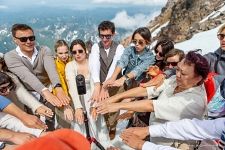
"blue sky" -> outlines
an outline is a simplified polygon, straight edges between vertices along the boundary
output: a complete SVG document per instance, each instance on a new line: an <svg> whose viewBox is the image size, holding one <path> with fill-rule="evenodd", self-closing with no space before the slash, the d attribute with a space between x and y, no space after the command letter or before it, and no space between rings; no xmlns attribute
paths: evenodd
<svg viewBox="0 0 225 150"><path fill-rule="evenodd" d="M129 6L133 6L140 5L138 6L155 5L165 5L165 4L167 0L0 0L0 11L1 9L5 9L22 8L32 6L43 6L60 7L75 8L73 9L79 8L83 9L96 7L99 6L105 7L103 6L112 7Z"/></svg>

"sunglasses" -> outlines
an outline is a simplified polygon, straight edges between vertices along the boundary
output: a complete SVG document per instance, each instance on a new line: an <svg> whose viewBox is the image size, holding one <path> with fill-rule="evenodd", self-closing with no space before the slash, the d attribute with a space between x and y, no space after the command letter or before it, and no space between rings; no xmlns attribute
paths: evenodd
<svg viewBox="0 0 225 150"><path fill-rule="evenodd" d="M218 34L217 36L219 40L223 40L225 38L225 34Z"/></svg>
<svg viewBox="0 0 225 150"><path fill-rule="evenodd" d="M108 35L99 34L99 37L102 39L106 38L107 40L111 39L113 35L108 34Z"/></svg>
<svg viewBox="0 0 225 150"><path fill-rule="evenodd" d="M161 57L164 57L163 53L158 51L159 50L154 50L156 54L157 54Z"/></svg>
<svg viewBox="0 0 225 150"><path fill-rule="evenodd" d="M10 84L4 87L0 87L0 92L3 93L7 92L9 89L9 91L13 89L13 86Z"/></svg>
<svg viewBox="0 0 225 150"><path fill-rule="evenodd" d="M71 51L71 54L76 55L77 53L81 54L85 51L83 49L79 49L77 50Z"/></svg>
<svg viewBox="0 0 225 150"><path fill-rule="evenodd" d="M178 62L166 62L166 66L170 66L170 65L174 67L177 66Z"/></svg>
<svg viewBox="0 0 225 150"><path fill-rule="evenodd" d="M132 40L132 43L136 45L137 44L141 45L142 47L144 45L145 41L139 40Z"/></svg>
<svg viewBox="0 0 225 150"><path fill-rule="evenodd" d="M28 38L30 42L31 41L35 41L35 36L30 36L28 37L15 37L15 38L20 40L22 42L27 42Z"/></svg>

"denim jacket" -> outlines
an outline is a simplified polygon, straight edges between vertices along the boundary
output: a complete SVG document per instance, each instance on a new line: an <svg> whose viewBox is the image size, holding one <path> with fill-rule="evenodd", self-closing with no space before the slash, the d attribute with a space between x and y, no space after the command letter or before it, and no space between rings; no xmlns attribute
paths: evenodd
<svg viewBox="0 0 225 150"><path fill-rule="evenodd" d="M134 46L129 46L131 47L126 48L123 53L120 59L117 63L117 66L120 67L125 70L124 74L126 74L132 72L135 76L135 80L137 81L141 81L143 78L144 77L143 74L148 68L149 66L154 64L155 62L155 57L154 55L149 49L145 48L143 52L141 54L137 54Z"/></svg>

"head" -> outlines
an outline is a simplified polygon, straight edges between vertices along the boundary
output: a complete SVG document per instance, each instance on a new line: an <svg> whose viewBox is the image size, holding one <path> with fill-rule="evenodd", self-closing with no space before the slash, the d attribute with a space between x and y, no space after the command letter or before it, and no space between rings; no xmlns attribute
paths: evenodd
<svg viewBox="0 0 225 150"><path fill-rule="evenodd" d="M154 50L156 54L156 60L161 61L159 60L163 60L165 56L168 52L174 48L174 44L173 41L167 38L163 38L159 40L158 41L156 45L155 44Z"/></svg>
<svg viewBox="0 0 225 150"><path fill-rule="evenodd" d="M135 44L136 52L142 52L146 46L150 44L151 42L151 33L149 29L145 27L141 27L137 29L136 29L132 35L132 43L134 43Z"/></svg>
<svg viewBox="0 0 225 150"><path fill-rule="evenodd" d="M83 61L86 60L87 56L87 52L86 49L85 44L81 39L77 39L73 41L72 42L70 47L70 51L73 57L78 63Z"/></svg>
<svg viewBox="0 0 225 150"><path fill-rule="evenodd" d="M11 92L9 91L15 88L15 85L11 78L5 73L4 72L0 72L0 95L5 96L9 94Z"/></svg>
<svg viewBox="0 0 225 150"><path fill-rule="evenodd" d="M225 24L223 25L222 26L221 28L220 26L219 32L218 30L217 36L220 42L220 45L221 49L225 51Z"/></svg>
<svg viewBox="0 0 225 150"><path fill-rule="evenodd" d="M166 66L164 67L166 68L173 69L171 68L176 68L178 63L183 59L185 55L183 51L178 49L173 49L171 50L166 54L164 60L166 61L164 61Z"/></svg>
<svg viewBox="0 0 225 150"><path fill-rule="evenodd" d="M195 51L191 51L186 54L184 59L180 62L178 63L177 67L176 76L177 82L177 86L186 89L196 86L201 85L206 78L209 72L209 65L206 59L200 54Z"/></svg>
<svg viewBox="0 0 225 150"><path fill-rule="evenodd" d="M55 52L58 59L65 63L68 61L69 55L69 48L67 43L63 40L58 40L55 44L54 49L55 47Z"/></svg>
<svg viewBox="0 0 225 150"><path fill-rule="evenodd" d="M25 53L25 54L28 53L33 53L35 44L35 38L33 30L31 27L25 24L15 24L13 25L11 30L14 42L20 47L21 51Z"/></svg>
<svg viewBox="0 0 225 150"><path fill-rule="evenodd" d="M4 71L8 70L3 57L0 57L0 71Z"/></svg>
<svg viewBox="0 0 225 150"><path fill-rule="evenodd" d="M99 38L100 38L103 45L105 49L107 49L111 46L113 38L113 37L115 34L115 26L113 22L109 21L104 21L100 23L98 27Z"/></svg>

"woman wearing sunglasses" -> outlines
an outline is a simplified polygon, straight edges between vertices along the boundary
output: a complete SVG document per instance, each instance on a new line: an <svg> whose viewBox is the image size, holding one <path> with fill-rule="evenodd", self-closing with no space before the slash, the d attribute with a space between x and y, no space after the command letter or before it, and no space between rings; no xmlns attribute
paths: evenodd
<svg viewBox="0 0 225 150"><path fill-rule="evenodd" d="M148 28L144 27L142 27L135 30L132 36L132 42L134 45L129 47L125 49L120 59L117 63L117 65L112 75L109 79L104 82L103 87L108 88L106 87L111 87L115 86L120 87L124 85L124 83L126 83L130 89L134 84L138 84L144 77L144 73L151 64L152 66L155 62L155 59L153 53L149 50L148 46L151 42L151 34ZM123 76L119 78L118 77L118 76L123 69Z"/></svg>
<svg viewBox="0 0 225 150"><path fill-rule="evenodd" d="M74 105L75 111L75 120L72 124L72 125L74 129L82 134L86 135L86 132L84 122L84 117L83 112L86 107L86 110L89 123L90 135L95 138L99 141L103 142L103 144L109 141L108 132L106 126L105 120L104 120L103 116L97 116L96 109L94 105L91 101L90 99L93 92L94 87L94 83L91 77L91 76L88 63L88 58L86 49L85 44L82 40L78 39L77 39L72 42L70 47L70 51L74 59L70 62L66 64L65 73L70 96L71 96ZM78 94L78 91L76 81L76 77L78 74L82 74L85 78L86 90L86 94L85 94L83 99L84 101L85 107L83 106L80 98Z"/></svg>

